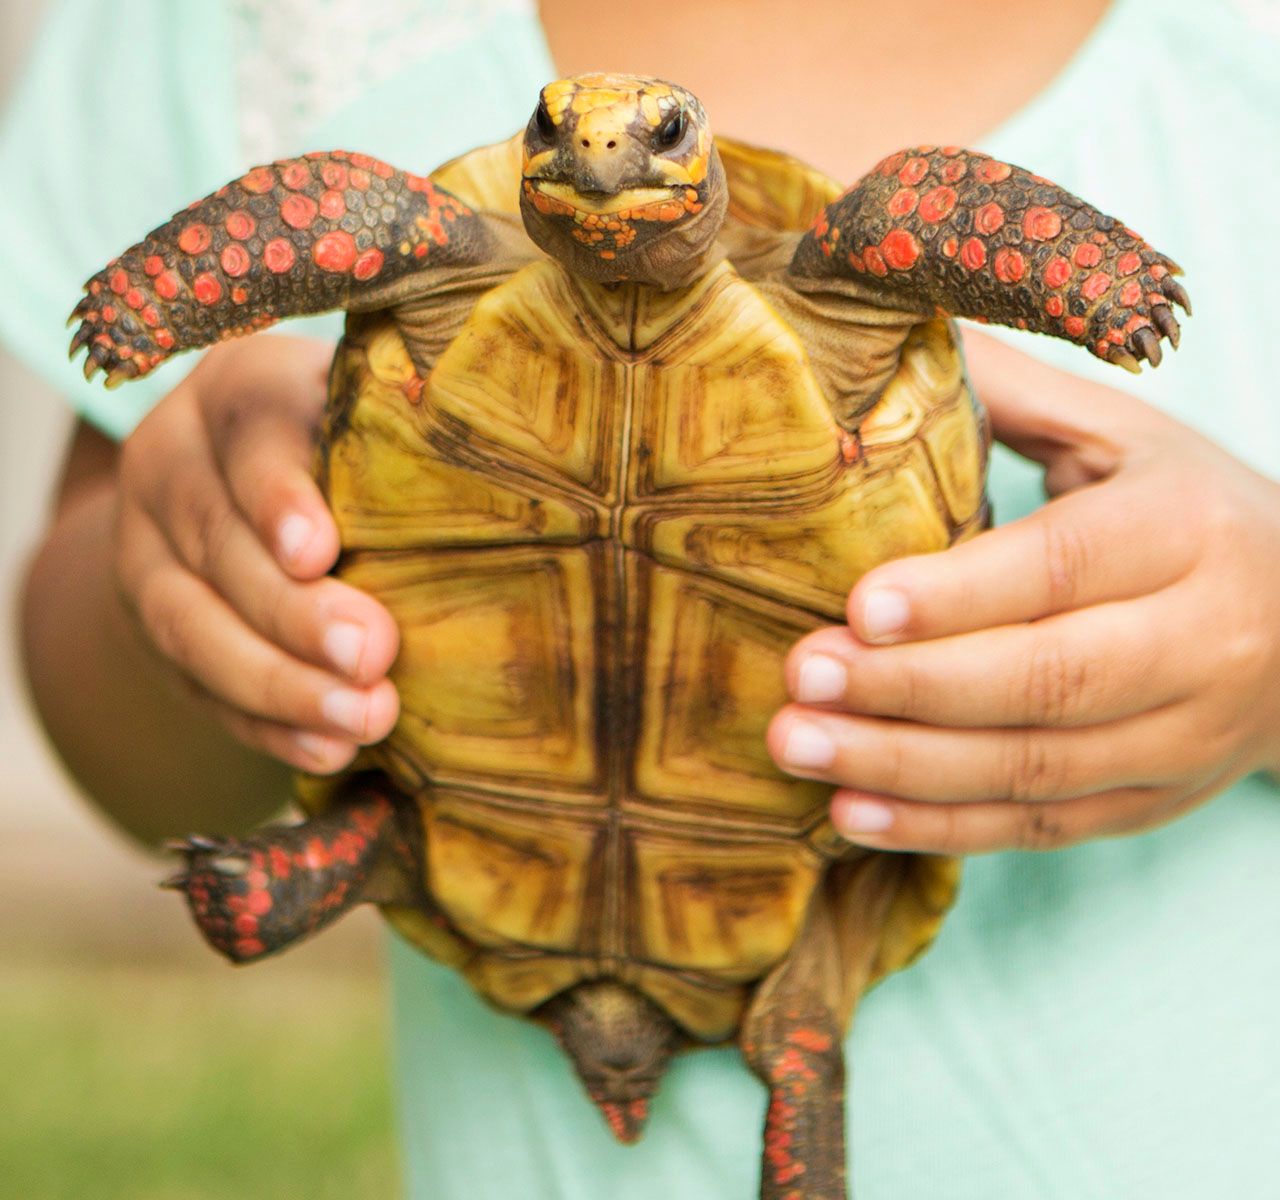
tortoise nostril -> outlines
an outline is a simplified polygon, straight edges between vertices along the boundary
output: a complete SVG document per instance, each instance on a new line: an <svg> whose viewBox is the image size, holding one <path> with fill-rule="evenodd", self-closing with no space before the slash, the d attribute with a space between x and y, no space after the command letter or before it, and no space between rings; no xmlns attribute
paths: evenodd
<svg viewBox="0 0 1280 1200"><path fill-rule="evenodd" d="M589 140L586 138L581 139L581 145L585 148L589 148L590 144Z"/></svg>
<svg viewBox="0 0 1280 1200"><path fill-rule="evenodd" d="M612 149L616 147L617 141L611 140L607 142L607 148Z"/></svg>

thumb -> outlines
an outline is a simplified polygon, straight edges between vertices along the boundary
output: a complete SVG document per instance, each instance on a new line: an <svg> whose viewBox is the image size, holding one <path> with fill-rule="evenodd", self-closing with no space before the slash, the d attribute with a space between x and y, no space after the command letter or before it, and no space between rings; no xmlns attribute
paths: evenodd
<svg viewBox="0 0 1280 1200"><path fill-rule="evenodd" d="M1165 419L1154 409L1129 394L1056 369L993 338L966 330L964 337L965 358L977 396L989 415L994 438L1020 454L1046 466L1046 488L1052 496L1113 475L1132 452L1151 440L1153 424Z"/></svg>

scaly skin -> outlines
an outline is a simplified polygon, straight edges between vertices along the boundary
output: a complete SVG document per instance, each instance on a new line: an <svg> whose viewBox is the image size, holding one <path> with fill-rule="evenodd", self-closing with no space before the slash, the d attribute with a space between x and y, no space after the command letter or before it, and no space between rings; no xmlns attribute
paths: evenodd
<svg viewBox="0 0 1280 1200"><path fill-rule="evenodd" d="M770 1096L766 1119L761 1174L760 1200L846 1200L844 1116L845 1072L841 1037L836 1019L819 1001L808 1004L786 1004L782 1010L770 1013L755 1041L743 1045L743 1053L752 1069L769 1088Z"/></svg>
<svg viewBox="0 0 1280 1200"><path fill-rule="evenodd" d="M261 329L286 316L379 306L400 280L425 266L456 265L483 260L489 243L485 227L466 205L424 177L403 172L364 155L335 150L258 167L173 217L90 279L71 319L82 320L70 346L72 355L87 344L86 378L103 369L109 385L146 374L172 354Z"/></svg>
<svg viewBox="0 0 1280 1200"><path fill-rule="evenodd" d="M1181 269L1128 228L1045 179L986 155L957 148L924 146L891 154L821 214L799 245L790 270L797 278L851 277L895 303L1045 333L1081 344L1100 358L1137 370L1139 358L1158 366L1163 336L1177 346L1179 331L1170 300L1191 312L1186 293L1173 278Z"/></svg>
<svg viewBox="0 0 1280 1200"><path fill-rule="evenodd" d="M237 964L268 956L327 925L364 899L381 868L393 872L396 882L416 879L421 858L420 835L412 824L416 816L401 817L399 808L379 791L370 790L301 825L269 828L247 839L215 839L196 836L170 846L187 857L186 868L163 885L185 893L196 923L211 946Z"/></svg>

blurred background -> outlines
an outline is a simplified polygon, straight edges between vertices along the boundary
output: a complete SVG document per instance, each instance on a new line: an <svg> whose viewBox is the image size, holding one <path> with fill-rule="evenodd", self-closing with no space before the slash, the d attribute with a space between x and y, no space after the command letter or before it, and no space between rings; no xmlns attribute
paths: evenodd
<svg viewBox="0 0 1280 1200"><path fill-rule="evenodd" d="M0 1200L212 1200L227 1197L383 1200L398 1195L387 1067L385 998L380 976L381 925L373 913L357 913L317 942L246 972L233 970L200 944L177 897L155 889L167 865L130 844L90 810L50 756L23 696L14 617L23 566L44 521L70 420L63 401L0 348ZM0 0L0 104L7 98L45 9L44 0Z"/></svg>

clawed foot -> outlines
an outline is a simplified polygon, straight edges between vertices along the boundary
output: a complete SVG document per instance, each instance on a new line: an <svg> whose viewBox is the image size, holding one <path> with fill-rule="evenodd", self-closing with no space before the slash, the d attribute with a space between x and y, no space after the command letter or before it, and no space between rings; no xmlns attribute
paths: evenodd
<svg viewBox="0 0 1280 1200"><path fill-rule="evenodd" d="M1166 338L1176 350L1181 332L1172 305L1177 303L1189 316L1192 308L1186 292L1174 276L1181 271L1176 264L1137 239L1134 248L1111 255L1106 267L1083 278L1075 289L1083 300L1101 300L1089 316L1089 349L1098 357L1138 373L1142 359L1156 367L1163 360L1161 341ZM1096 243L1086 242L1076 248L1075 255L1087 253Z"/></svg>
<svg viewBox="0 0 1280 1200"><path fill-rule="evenodd" d="M218 951L237 963L253 960L276 948L262 939L262 923L277 905L272 890L272 878L283 878L272 865L269 851L237 840L194 836L166 843L166 850L185 856L185 868L164 880L160 886L183 892L204 938Z"/></svg>
<svg viewBox="0 0 1280 1200"><path fill-rule="evenodd" d="M276 952L326 925L359 902L415 897L421 853L411 808L405 821L398 820L396 806L378 791L372 791L299 825L270 827L246 839L195 836L170 843L168 848L185 856L185 867L161 885L184 893L197 924L210 945L237 964Z"/></svg>
<svg viewBox="0 0 1280 1200"><path fill-rule="evenodd" d="M174 343L173 333L163 325L163 308L149 290L141 288L118 259L86 283L86 293L72 313L68 323L80 322L71 342L69 356L73 358L85 346L88 351L83 367L85 378L91 380L100 371L106 372L106 386L113 387L127 380L147 374L167 358Z"/></svg>

